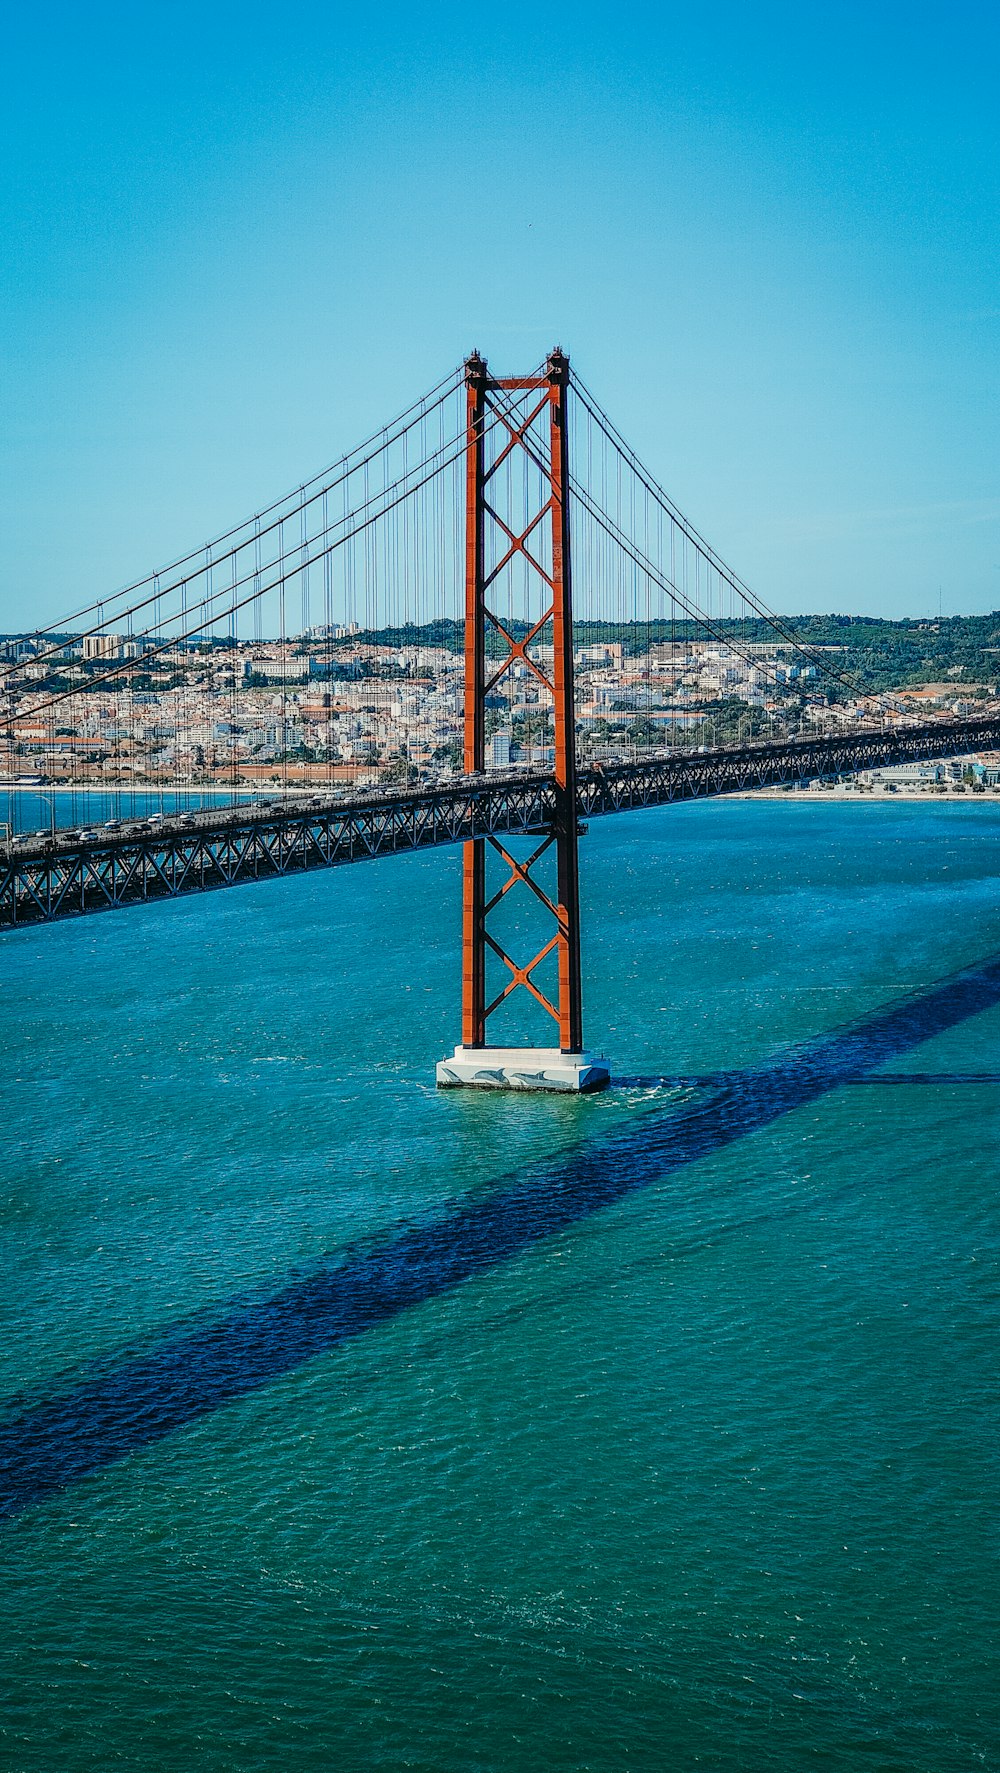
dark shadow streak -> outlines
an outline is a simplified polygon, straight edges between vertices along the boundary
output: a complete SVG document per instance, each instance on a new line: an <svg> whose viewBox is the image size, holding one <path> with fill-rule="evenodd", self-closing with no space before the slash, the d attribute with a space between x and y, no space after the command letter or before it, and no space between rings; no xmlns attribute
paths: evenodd
<svg viewBox="0 0 1000 1773"><path fill-rule="evenodd" d="M724 1148L1000 1002L1000 957L951 977L933 989L832 1034L791 1049L771 1064L723 1075L709 1100L642 1115L638 1122L571 1155L538 1163L480 1198L459 1204L445 1218L400 1227L376 1241L344 1252L268 1297L236 1301L221 1320L168 1330L153 1349L99 1364L65 1391L8 1416L0 1426L0 1517L5 1517L298 1368L302 1363L510 1259L537 1242Z"/></svg>
<svg viewBox="0 0 1000 1773"><path fill-rule="evenodd" d="M845 1080L852 1084L901 1086L906 1085L1000 1085L1000 1073L950 1073L879 1074Z"/></svg>
<svg viewBox="0 0 1000 1773"><path fill-rule="evenodd" d="M845 1076L838 1081L842 1085L1000 1085L1000 1072L884 1073L878 1072L874 1075ZM731 1071L719 1073L633 1076L635 1077L614 1077L615 1089L672 1089L677 1091L712 1088L731 1085L734 1075Z"/></svg>

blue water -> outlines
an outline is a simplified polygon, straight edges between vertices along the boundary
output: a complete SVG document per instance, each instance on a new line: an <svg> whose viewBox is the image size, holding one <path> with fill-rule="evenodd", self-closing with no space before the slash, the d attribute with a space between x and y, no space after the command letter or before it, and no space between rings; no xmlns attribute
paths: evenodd
<svg viewBox="0 0 1000 1773"><path fill-rule="evenodd" d="M154 813L166 814L232 805L260 798L252 791L191 788L153 790L113 787L25 787L0 789L0 837L8 827L11 835L76 826L99 827L105 820L142 818Z"/></svg>
<svg viewBox="0 0 1000 1773"><path fill-rule="evenodd" d="M1000 1010L1000 808L716 802L594 821L584 847L588 1035L625 1083L586 1101L436 1093L432 1067L457 1039L458 854L443 851L132 910L3 937L4 1127L0 1584L2 1588L0 1763L16 1769L454 1769L864 1769L918 1773L1000 1766L997 1684L996 1392Z"/></svg>

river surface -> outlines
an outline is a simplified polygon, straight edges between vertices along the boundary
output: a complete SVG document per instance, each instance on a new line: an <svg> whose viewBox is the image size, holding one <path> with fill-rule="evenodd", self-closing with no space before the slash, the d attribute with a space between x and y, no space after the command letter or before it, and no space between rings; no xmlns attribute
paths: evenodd
<svg viewBox="0 0 1000 1773"><path fill-rule="evenodd" d="M84 826L98 831L105 821L144 818L152 814L168 814L229 806L279 795L278 787L262 794L249 790L230 791L205 788L145 790L133 787L124 788L85 786L67 788L26 785L14 788L0 784L0 837Z"/></svg>
<svg viewBox="0 0 1000 1773"><path fill-rule="evenodd" d="M0 1451L0 1765L17 1773L280 1773L377 1768L435 1773L680 1773L686 1769L928 1773L999 1767L997 1411L1000 1080L1000 809L987 805L712 802L595 820L582 850L588 1036L623 1082L604 1096L576 1101L434 1091L433 1066L458 1037L459 854L439 850L0 937L5 1102L0 1215L3 1249Z"/></svg>

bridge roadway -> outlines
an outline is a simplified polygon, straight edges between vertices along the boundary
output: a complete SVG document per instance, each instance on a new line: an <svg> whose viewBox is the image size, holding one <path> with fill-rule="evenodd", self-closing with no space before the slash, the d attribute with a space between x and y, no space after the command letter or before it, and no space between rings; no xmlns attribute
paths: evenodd
<svg viewBox="0 0 1000 1773"><path fill-rule="evenodd" d="M0 847L0 926L22 925L461 841L475 836L534 833L551 825L555 810L553 778L537 771L460 778L410 789L318 793L296 799L123 823L118 830L16 839ZM872 767L1000 748L1000 714L989 717L943 720L834 735L658 755L643 761L608 763L579 772L579 818L765 787L841 777Z"/></svg>

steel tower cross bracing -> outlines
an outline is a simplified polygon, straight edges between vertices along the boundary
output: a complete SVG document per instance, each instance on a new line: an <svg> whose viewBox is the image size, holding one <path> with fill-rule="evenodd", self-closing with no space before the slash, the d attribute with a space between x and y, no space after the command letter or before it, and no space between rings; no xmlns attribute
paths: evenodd
<svg viewBox="0 0 1000 1773"><path fill-rule="evenodd" d="M520 859L494 834L465 843L463 877L462 1055L472 1074L485 1070L497 1086L544 1087L540 1073L561 1068L540 1064L540 1055L552 1051L568 1061L551 1088L595 1088L608 1079L583 1053L568 442L569 361L559 349L551 353L541 375L493 378L478 353L466 360L467 405L464 768L467 775L479 775L486 767L487 706L491 694L517 670L536 679L551 705L554 805L552 822L535 830L538 842L527 859ZM514 992L528 993L557 1026L558 1042L554 1049L489 1048L488 1021ZM544 914L543 936L531 959L516 962L489 922L515 886L528 889ZM518 620L499 608L514 567L520 567L528 611L532 589L539 604ZM510 975L491 999L487 987L487 958L492 952ZM496 852L507 870L506 879L488 896L487 847ZM555 848L555 900L542 883L540 863ZM551 954L556 960L556 991L540 984L537 973ZM474 1055L520 1055L516 1062L482 1065ZM440 1076L439 1082L477 1082L479 1076ZM498 438L487 460L486 434Z"/></svg>

